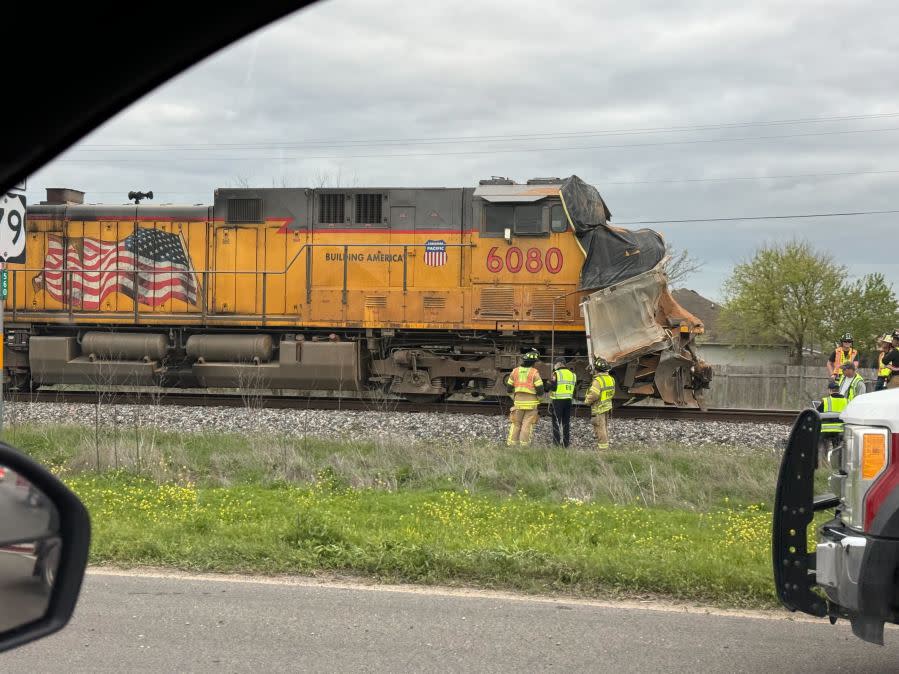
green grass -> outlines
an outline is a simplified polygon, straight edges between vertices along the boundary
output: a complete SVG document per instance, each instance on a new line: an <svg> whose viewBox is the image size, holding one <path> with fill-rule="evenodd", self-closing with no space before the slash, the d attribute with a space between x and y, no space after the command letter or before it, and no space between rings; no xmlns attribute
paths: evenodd
<svg viewBox="0 0 899 674"><path fill-rule="evenodd" d="M312 438L214 433L178 434L129 429L116 433L82 427L18 427L7 430L6 440L69 474L119 469L140 473L160 482L192 481L202 487L312 483L321 471L329 471L350 486L361 489L418 490L468 489L472 493L502 496L522 492L531 498L558 501L568 499L704 510L728 503L741 505L771 501L780 457L775 451L738 451L725 447L618 447L599 457L592 451L538 448L514 449L485 443L456 446L421 443L336 442Z"/></svg>
<svg viewBox="0 0 899 674"><path fill-rule="evenodd" d="M658 595L725 606L768 607L776 605L770 569L770 509L779 461L778 452L706 447L621 448L601 455L576 450L513 449L487 444L458 447L331 442L311 439L217 434L117 433L74 427L17 427L7 432L7 440L54 467L86 502L95 528L90 560L96 564L165 566L200 571L309 574L326 571L404 582L456 584L597 597Z"/></svg>
<svg viewBox="0 0 899 674"><path fill-rule="evenodd" d="M632 596L649 594L733 606L773 606L768 547L770 515L762 506L716 510L706 513L570 501L560 503L520 496L475 495L464 491L385 491L344 487L330 475L313 486L198 488L193 486L159 485L143 477L109 475L73 477L67 480L91 510L95 529L92 562L101 564L170 566L186 570L270 573L311 573L322 570L373 576L388 581L456 584L591 596Z"/></svg>

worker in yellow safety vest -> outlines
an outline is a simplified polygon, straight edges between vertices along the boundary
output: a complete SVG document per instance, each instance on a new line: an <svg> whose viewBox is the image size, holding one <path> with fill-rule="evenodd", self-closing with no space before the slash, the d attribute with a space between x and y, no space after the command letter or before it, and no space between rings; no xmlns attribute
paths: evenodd
<svg viewBox="0 0 899 674"><path fill-rule="evenodd" d="M538 418L538 408L540 397L544 392L544 384L535 366L539 359L539 353L533 349L524 354L521 365L512 371L506 381L507 389L513 399L513 407L510 413L510 425L506 445L513 446L521 445L526 446L530 445L534 428Z"/></svg>
<svg viewBox="0 0 899 674"><path fill-rule="evenodd" d="M862 376L857 373L855 363L849 361L842 366L842 374L835 380L839 387L839 391L846 399L847 403L852 401L855 397L866 393L866 385Z"/></svg>
<svg viewBox="0 0 899 674"><path fill-rule="evenodd" d="M829 382L829 395L823 398L820 405L820 412L825 413L840 413L845 409L848 402L847 398L840 393L840 385L835 382ZM821 432L827 434L841 434L844 429L843 423L836 421L823 421L821 427Z"/></svg>
<svg viewBox="0 0 899 674"><path fill-rule="evenodd" d="M608 420L612 407L612 402L615 392L615 380L609 373L611 368L608 362L601 356L596 356L592 365L594 377L584 402L591 406L591 420L599 451L609 449L608 426Z"/></svg>
<svg viewBox="0 0 899 674"><path fill-rule="evenodd" d="M858 351L853 346L853 338L851 334L847 332L841 336L840 344L831 354L826 365L829 376L835 379L839 378L841 374L841 367L848 362L854 363L855 367L858 368Z"/></svg>
<svg viewBox="0 0 899 674"><path fill-rule="evenodd" d="M549 384L550 410L552 423L553 445L568 447L570 442L570 418L572 404L577 382L577 376L560 361L554 364L553 371Z"/></svg>
<svg viewBox="0 0 899 674"><path fill-rule="evenodd" d="M875 392L886 388L892 374L892 371L888 364L884 364L884 358L892 349L891 335L885 334L878 340L879 344L879 348L877 366L877 377L875 385Z"/></svg>
<svg viewBox="0 0 899 674"><path fill-rule="evenodd" d="M827 465L833 468L830 452L841 445L844 426L842 421L831 419L822 419L820 434L818 466ZM823 413L843 413L849 400L840 392L840 385L834 381L830 381L828 395L823 398L818 406L818 410Z"/></svg>

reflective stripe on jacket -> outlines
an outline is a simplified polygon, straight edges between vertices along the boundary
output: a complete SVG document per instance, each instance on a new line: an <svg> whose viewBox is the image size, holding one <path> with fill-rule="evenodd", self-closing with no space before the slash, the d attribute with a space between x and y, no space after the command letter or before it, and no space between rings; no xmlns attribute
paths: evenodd
<svg viewBox="0 0 899 674"><path fill-rule="evenodd" d="M846 398L842 397L828 396L822 399L822 413L841 413L845 408L848 402ZM844 429L844 422L830 421L823 421L821 427L821 433L842 433Z"/></svg>
<svg viewBox="0 0 899 674"><path fill-rule="evenodd" d="M612 409L612 399L615 393L615 380L611 375L604 373L599 373L594 378L585 400L585 404L592 404L591 410L591 414L596 415L605 413Z"/></svg>
<svg viewBox="0 0 899 674"><path fill-rule="evenodd" d="M537 388L543 386L543 382L536 368L520 366L514 369L510 374L506 382L507 385L513 387L515 393L529 393L537 396Z"/></svg>
<svg viewBox="0 0 899 674"><path fill-rule="evenodd" d="M506 381L507 386L512 387L513 391L512 395L515 409L531 410L537 408L539 404L539 396L543 391L543 382L536 368L520 366L512 371Z"/></svg>
<svg viewBox="0 0 899 674"><path fill-rule="evenodd" d="M555 390L550 393L550 399L569 400L573 398L576 386L576 375L571 371L566 368L561 368L555 372L556 386Z"/></svg>

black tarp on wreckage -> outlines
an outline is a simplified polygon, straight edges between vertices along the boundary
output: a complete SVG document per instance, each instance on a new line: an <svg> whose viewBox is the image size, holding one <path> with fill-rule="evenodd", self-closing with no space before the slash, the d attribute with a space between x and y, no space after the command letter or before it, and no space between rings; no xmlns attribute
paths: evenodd
<svg viewBox="0 0 899 674"><path fill-rule="evenodd" d="M632 231L610 226L611 213L596 188L586 183L577 176L571 176L565 180L560 189L560 194L571 225L586 256L581 272L580 288L584 290L596 290L616 284L653 269L665 256L665 244L660 234L650 229L643 229Z"/></svg>

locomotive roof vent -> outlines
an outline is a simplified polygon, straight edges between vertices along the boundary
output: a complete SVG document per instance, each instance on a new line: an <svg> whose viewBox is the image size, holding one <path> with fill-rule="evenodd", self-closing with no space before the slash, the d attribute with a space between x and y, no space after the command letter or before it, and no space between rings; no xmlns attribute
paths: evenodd
<svg viewBox="0 0 899 674"><path fill-rule="evenodd" d="M561 178L555 177L538 177L536 178L528 179L527 182L528 185L537 185L558 184L562 182Z"/></svg>
<svg viewBox="0 0 899 674"><path fill-rule="evenodd" d="M46 188L46 200L40 203L46 205L83 204L85 192L70 188Z"/></svg>
<svg viewBox="0 0 899 674"><path fill-rule="evenodd" d="M516 183L511 179L506 177L494 176L489 179L483 179L479 181L479 185L513 185Z"/></svg>

